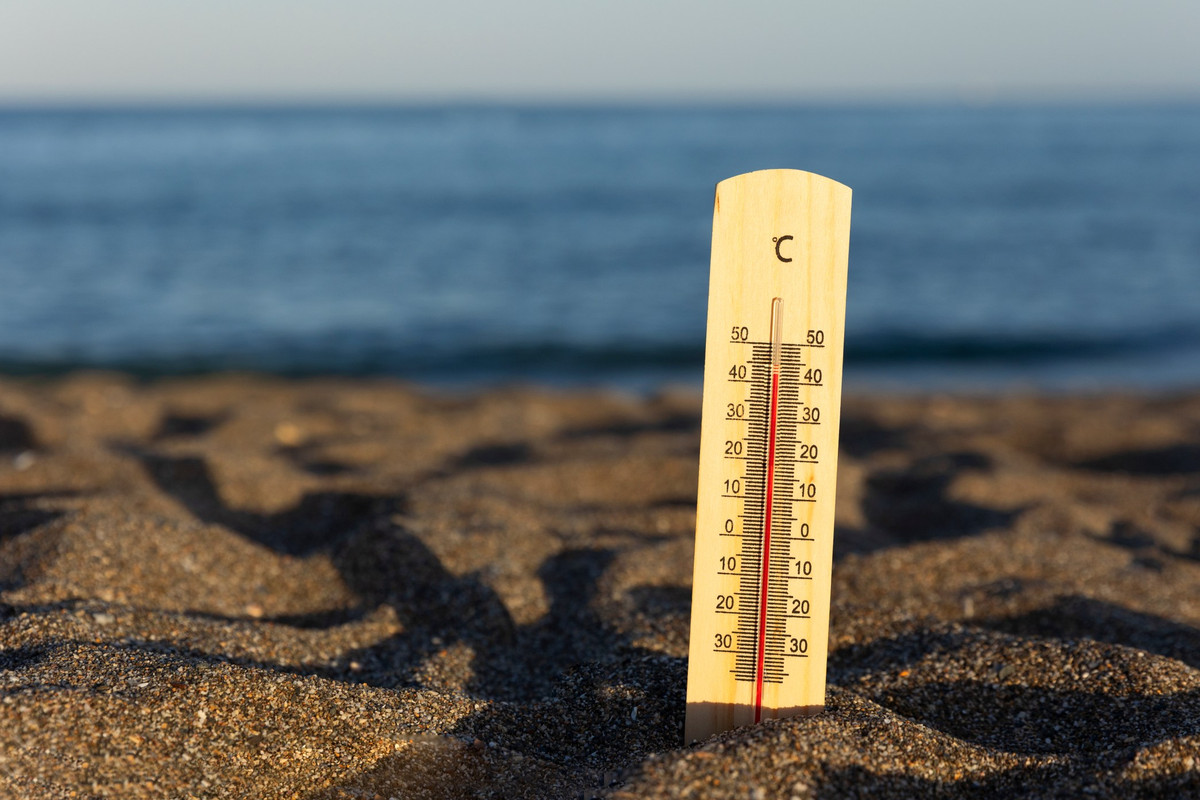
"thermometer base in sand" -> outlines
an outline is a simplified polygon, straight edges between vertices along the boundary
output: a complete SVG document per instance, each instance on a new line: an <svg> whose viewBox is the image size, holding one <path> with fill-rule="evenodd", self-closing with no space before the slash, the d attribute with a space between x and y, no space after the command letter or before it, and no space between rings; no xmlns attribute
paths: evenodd
<svg viewBox="0 0 1200 800"><path fill-rule="evenodd" d="M685 734L686 742L767 719L819 712L824 706L846 282L851 192L846 186L814 174L792 170L768 170L733 177L717 185L714 211Z"/></svg>

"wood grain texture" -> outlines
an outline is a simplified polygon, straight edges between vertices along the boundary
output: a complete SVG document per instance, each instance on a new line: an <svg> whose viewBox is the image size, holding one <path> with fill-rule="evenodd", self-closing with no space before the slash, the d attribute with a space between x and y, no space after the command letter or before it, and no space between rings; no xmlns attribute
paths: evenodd
<svg viewBox="0 0 1200 800"><path fill-rule="evenodd" d="M763 719L820 711L824 701L851 192L847 187L819 175L795 170L767 170L736 176L717 185L714 209L685 737L686 742ZM779 368L779 399L772 405L771 314L773 298L781 298L782 363ZM761 589L764 551L767 555L768 590L765 601ZM773 475L774 496L767 514L767 475ZM767 470L767 452L775 453L775 470ZM762 540L767 521L772 528L770 545Z"/></svg>

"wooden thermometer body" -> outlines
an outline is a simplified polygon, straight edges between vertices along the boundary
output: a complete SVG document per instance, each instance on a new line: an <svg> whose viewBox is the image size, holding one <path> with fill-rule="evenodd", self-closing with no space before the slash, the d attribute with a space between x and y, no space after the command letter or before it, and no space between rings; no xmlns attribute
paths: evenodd
<svg viewBox="0 0 1200 800"><path fill-rule="evenodd" d="M851 192L846 186L815 174L792 170L767 170L740 175L721 182L716 188L710 276L685 739L690 742L730 728L769 719L819 712L824 706Z"/></svg>

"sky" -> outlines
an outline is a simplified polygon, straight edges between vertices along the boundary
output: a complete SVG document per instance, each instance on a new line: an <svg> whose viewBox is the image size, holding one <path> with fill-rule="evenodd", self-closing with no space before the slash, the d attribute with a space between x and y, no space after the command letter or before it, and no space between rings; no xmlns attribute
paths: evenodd
<svg viewBox="0 0 1200 800"><path fill-rule="evenodd" d="M0 0L0 102L260 101L546 100L551 101L660 100L842 100L922 98L991 99L1164 99L1200 97L1200 0L1007 0L998 3L974 0L606 0L590 3L550 0Z"/></svg>

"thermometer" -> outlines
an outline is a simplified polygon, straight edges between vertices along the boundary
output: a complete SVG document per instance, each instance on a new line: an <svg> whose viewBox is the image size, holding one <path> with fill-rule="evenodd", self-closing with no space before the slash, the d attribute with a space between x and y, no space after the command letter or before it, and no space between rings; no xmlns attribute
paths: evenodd
<svg viewBox="0 0 1200 800"><path fill-rule="evenodd" d="M691 742L724 730L769 719L816 713L824 707L851 191L845 186L816 174L793 170L765 170L740 175L718 183L715 197L705 363L685 740Z"/></svg>

